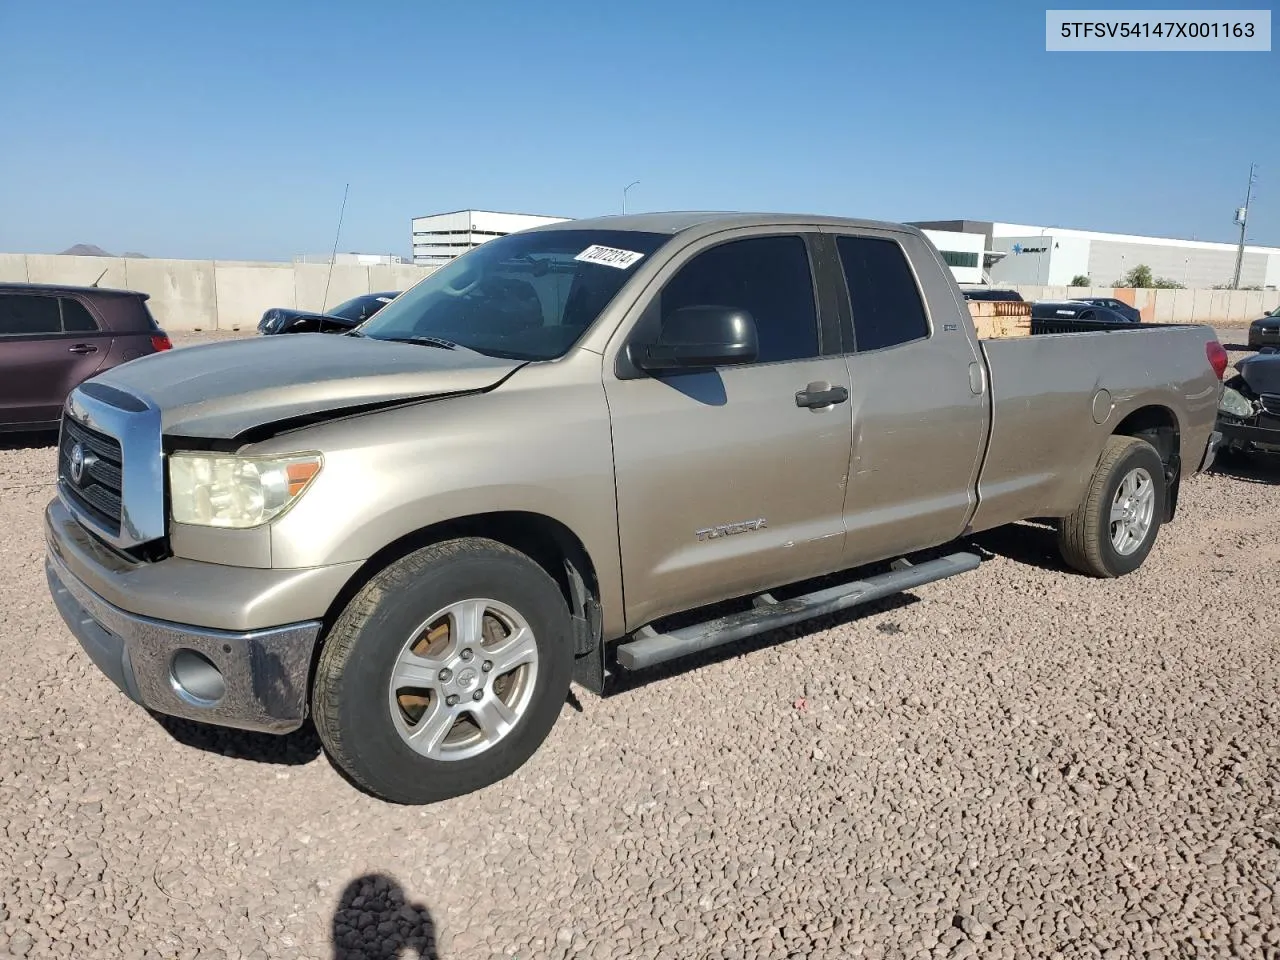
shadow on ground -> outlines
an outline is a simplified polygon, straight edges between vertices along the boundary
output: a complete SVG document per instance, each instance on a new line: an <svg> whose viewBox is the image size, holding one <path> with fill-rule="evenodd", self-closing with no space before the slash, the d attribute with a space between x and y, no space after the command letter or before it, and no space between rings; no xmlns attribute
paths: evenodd
<svg viewBox="0 0 1280 960"><path fill-rule="evenodd" d="M359 876L346 885L332 918L330 940L333 960L438 960L435 925L429 910L424 904L407 901L399 884L387 874L373 873Z"/></svg>
<svg viewBox="0 0 1280 960"><path fill-rule="evenodd" d="M30 432L0 433L0 451L8 451L26 449L38 449L56 446L58 439L58 431L54 429Z"/></svg>
<svg viewBox="0 0 1280 960"><path fill-rule="evenodd" d="M782 644L869 617L909 607L920 601L911 590L831 614L734 642L634 673L626 671L613 662L607 696L620 694L766 648ZM1068 570L1058 551L1055 525L1050 521L1031 520L990 531L912 555L911 559L916 563L962 551L976 552L984 561L1000 556L1030 566L1056 572ZM701 610L689 617L672 617L660 624L661 629L676 629L687 624L729 614L750 605L748 601L734 601ZM846 572L771 592L779 599L854 579L856 573ZM900 631L895 622L887 621L876 626L880 632L892 634Z"/></svg>
<svg viewBox="0 0 1280 960"><path fill-rule="evenodd" d="M304 765L317 758L321 752L321 740L309 720L298 731L282 735L252 732L200 723L153 713L153 718L173 739L186 746L232 758L277 765Z"/></svg>
<svg viewBox="0 0 1280 960"><path fill-rule="evenodd" d="M971 535L968 540L972 547L977 548L984 560L999 556L1029 566L1053 572L1066 572L1068 568L1062 559L1057 544L1056 526L1049 521L1033 521L1016 523Z"/></svg>
<svg viewBox="0 0 1280 960"><path fill-rule="evenodd" d="M733 642L633 673L612 664L607 695L612 696L635 690L712 665L795 640L810 641L813 634L857 621L866 617L902 609L919 602L918 598L909 593L902 593L875 601ZM705 619L733 611L733 606L726 604L708 611L699 611L699 619ZM666 628L677 628L683 623L674 619Z"/></svg>
<svg viewBox="0 0 1280 960"><path fill-rule="evenodd" d="M1275 486L1280 485L1280 455L1269 456L1260 454L1240 455L1225 455L1220 452L1211 469L1212 473L1243 482Z"/></svg>

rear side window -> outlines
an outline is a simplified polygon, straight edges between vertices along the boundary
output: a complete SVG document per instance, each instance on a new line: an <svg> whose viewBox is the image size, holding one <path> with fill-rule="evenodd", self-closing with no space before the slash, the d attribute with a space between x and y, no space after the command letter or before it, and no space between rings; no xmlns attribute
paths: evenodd
<svg viewBox="0 0 1280 960"><path fill-rule="evenodd" d="M896 242L881 238L841 236L837 238L837 246L849 293L857 353L881 349L929 337L928 321L916 282L903 251Z"/></svg>
<svg viewBox="0 0 1280 960"><path fill-rule="evenodd" d="M61 299L63 331L68 332L97 332L97 325L83 304L76 300L67 298Z"/></svg>
<svg viewBox="0 0 1280 960"><path fill-rule="evenodd" d="M0 336L55 334L62 332L58 297L18 294L14 295L0 295Z"/></svg>
<svg viewBox="0 0 1280 960"><path fill-rule="evenodd" d="M749 238L727 242L696 255L673 276L661 293L661 310L664 319L679 308L701 305L716 305L744 309L752 315L758 328L760 363L809 359L819 355L818 327L811 271L806 244L798 235Z"/></svg>

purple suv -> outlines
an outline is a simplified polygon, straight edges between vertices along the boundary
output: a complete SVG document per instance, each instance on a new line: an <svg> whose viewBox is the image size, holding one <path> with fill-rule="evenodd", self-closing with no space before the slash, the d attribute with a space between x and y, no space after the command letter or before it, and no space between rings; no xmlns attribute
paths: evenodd
<svg viewBox="0 0 1280 960"><path fill-rule="evenodd" d="M145 306L148 294L131 291L20 283L0 283L0 431L26 431L57 427L65 399L72 389L93 375L135 358L171 348L171 342Z"/></svg>

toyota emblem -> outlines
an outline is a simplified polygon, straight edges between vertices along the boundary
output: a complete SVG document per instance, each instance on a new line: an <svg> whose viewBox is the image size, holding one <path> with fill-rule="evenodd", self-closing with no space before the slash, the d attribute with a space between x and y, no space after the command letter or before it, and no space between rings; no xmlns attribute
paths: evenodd
<svg viewBox="0 0 1280 960"><path fill-rule="evenodd" d="M81 485L85 467L85 451L83 447L80 443L75 443L71 449L69 458L70 466L71 478L77 485Z"/></svg>

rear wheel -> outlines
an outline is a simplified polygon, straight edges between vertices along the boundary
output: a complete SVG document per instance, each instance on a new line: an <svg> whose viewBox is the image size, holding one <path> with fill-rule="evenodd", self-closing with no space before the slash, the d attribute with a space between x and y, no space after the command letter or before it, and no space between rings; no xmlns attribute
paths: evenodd
<svg viewBox="0 0 1280 960"><path fill-rule="evenodd" d="M425 804L465 794L510 775L529 758L551 730L567 695L572 668L571 620L560 589L541 567L519 552L494 541L470 537L429 546L395 562L373 578L340 615L322 651L312 694L316 728L336 765L359 786L389 801Z"/></svg>
<svg viewBox="0 0 1280 960"><path fill-rule="evenodd" d="M1085 495L1077 509L1059 522L1059 547L1064 560L1076 570L1098 577L1117 577L1137 569L1145 560L1155 542L1165 508L1164 465L1154 447L1146 441L1135 437L1112 436L1108 440Z"/></svg>

